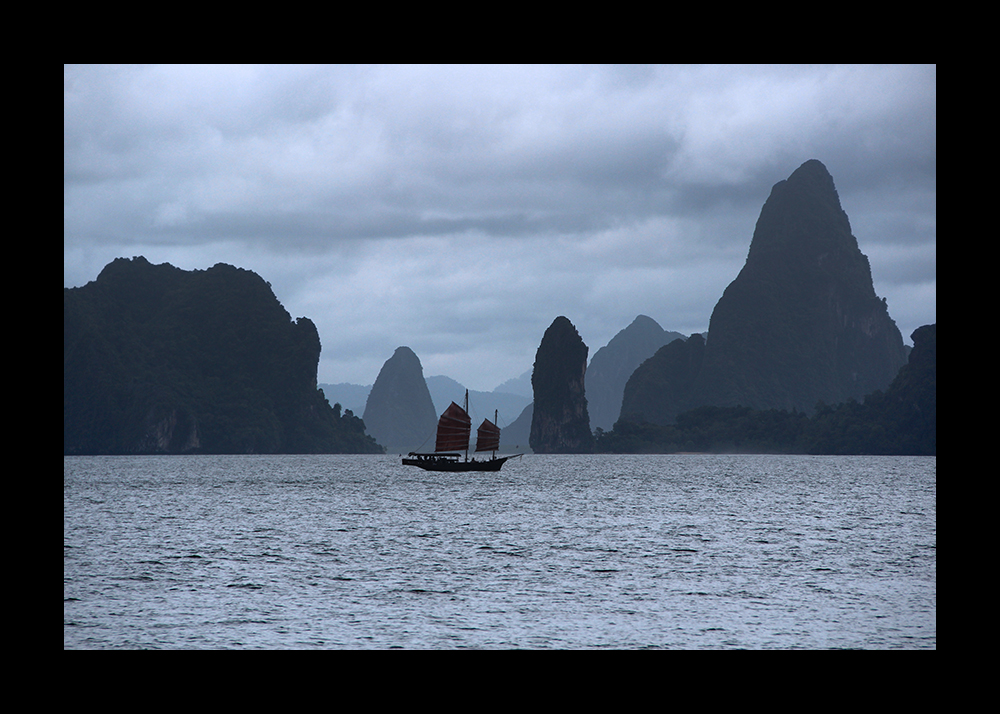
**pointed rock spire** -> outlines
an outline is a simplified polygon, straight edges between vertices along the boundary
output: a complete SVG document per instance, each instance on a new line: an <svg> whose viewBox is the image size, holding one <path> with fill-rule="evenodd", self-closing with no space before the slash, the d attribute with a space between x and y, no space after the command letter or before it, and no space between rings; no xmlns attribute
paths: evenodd
<svg viewBox="0 0 1000 714"><path fill-rule="evenodd" d="M875 295L868 259L859 248L829 172L821 162L810 159L784 180L775 184L760 213L744 267L719 300L712 314L702 365L683 394L664 394L656 422L669 423L677 414L702 405L772 408L811 412L820 400L831 405L887 388L906 359L901 334L888 313L886 302ZM650 392L679 382L668 375L648 375L644 384L631 385L631 390L646 390L646 401L653 398ZM632 420L654 419L638 414Z"/></svg>
<svg viewBox="0 0 1000 714"><path fill-rule="evenodd" d="M534 453L586 453L591 451L593 444L585 395L585 378L588 348L571 322L564 315L556 318L544 334L536 355L532 376L534 403L529 443Z"/></svg>
<svg viewBox="0 0 1000 714"><path fill-rule="evenodd" d="M392 357L385 362L369 394L363 417L367 433L391 453L407 453L425 446L429 450L433 450L437 419L434 406L423 375L421 364L417 356L409 347L402 346L396 349Z"/></svg>

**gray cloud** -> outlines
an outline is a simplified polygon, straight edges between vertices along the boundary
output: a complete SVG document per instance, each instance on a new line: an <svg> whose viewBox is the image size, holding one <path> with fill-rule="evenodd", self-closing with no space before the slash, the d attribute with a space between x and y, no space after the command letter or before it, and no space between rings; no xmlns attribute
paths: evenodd
<svg viewBox="0 0 1000 714"><path fill-rule="evenodd" d="M261 273L293 316L307 315L317 323L324 344L320 380L371 383L396 346L407 344L419 355L428 374L445 373L485 390L530 368L541 333L559 313L573 320L593 353L641 312L682 333L706 329L715 302L743 264L759 211L772 186L810 157L822 160L831 172L862 249L870 258L877 286L904 334L936 318L936 69L932 66L513 66L274 66L66 66L64 73L64 284L83 285L116 256L140 255L190 270L226 261Z"/></svg>

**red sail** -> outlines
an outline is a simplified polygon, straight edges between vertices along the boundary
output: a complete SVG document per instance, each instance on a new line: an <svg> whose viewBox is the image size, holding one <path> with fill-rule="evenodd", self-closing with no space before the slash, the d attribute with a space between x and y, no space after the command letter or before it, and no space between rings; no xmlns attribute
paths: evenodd
<svg viewBox="0 0 1000 714"><path fill-rule="evenodd" d="M495 451L499 449L500 439L500 429L494 424L485 419L479 427L477 431L477 439L476 452L491 451Z"/></svg>
<svg viewBox="0 0 1000 714"><path fill-rule="evenodd" d="M456 403L452 402L439 419L435 450L436 452L459 451L468 449L471 429L471 419L466 411Z"/></svg>

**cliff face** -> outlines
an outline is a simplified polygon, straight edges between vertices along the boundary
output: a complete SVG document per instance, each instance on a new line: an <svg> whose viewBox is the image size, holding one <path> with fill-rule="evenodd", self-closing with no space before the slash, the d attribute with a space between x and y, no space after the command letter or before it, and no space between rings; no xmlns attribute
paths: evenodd
<svg viewBox="0 0 1000 714"><path fill-rule="evenodd" d="M591 429L611 430L621 413L623 393L628 379L639 365L654 354L662 345L684 337L677 332L666 332L654 319L640 314L634 321L594 354L586 373L586 393Z"/></svg>
<svg viewBox="0 0 1000 714"><path fill-rule="evenodd" d="M363 417L368 433L391 452L404 454L416 450L433 451L437 419L432 399L423 375L421 363L415 353L408 347L402 346L397 348L392 357L385 362L370 392Z"/></svg>
<svg viewBox="0 0 1000 714"><path fill-rule="evenodd" d="M544 334L536 355L532 375L534 398L529 444L534 453L589 453L593 445L585 394L585 378L588 349L575 328L567 318L561 316L556 318Z"/></svg>
<svg viewBox="0 0 1000 714"><path fill-rule="evenodd" d="M314 324L305 317L293 322L265 281L252 272L221 264L204 271L183 271L167 264L152 265L142 257L112 261L88 286L64 290L64 454L193 453L372 453L381 449L365 435L362 422L353 416L335 413L315 384L321 344Z"/></svg>
<svg viewBox="0 0 1000 714"><path fill-rule="evenodd" d="M882 401L883 419L886 429L895 440L894 447L899 453L918 454L936 454L936 324L921 326L910 335L914 345L907 364L901 369L886 392Z"/></svg>
<svg viewBox="0 0 1000 714"><path fill-rule="evenodd" d="M657 418L671 420L679 413L703 405L812 411L820 400L832 405L888 387L906 359L902 338L883 301L875 295L868 260L861 252L830 175L821 162L811 159L774 187L759 216L745 266L721 297L712 314L702 365L684 394L663 395L670 402Z"/></svg>

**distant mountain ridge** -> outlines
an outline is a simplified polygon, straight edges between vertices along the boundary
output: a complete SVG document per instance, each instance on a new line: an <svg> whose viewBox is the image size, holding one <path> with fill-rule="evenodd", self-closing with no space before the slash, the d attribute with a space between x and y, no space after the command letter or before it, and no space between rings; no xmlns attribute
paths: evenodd
<svg viewBox="0 0 1000 714"><path fill-rule="evenodd" d="M494 392L514 394L526 397L530 400L533 396L531 384L531 370L529 369L518 377L508 380L494 388Z"/></svg>
<svg viewBox="0 0 1000 714"><path fill-rule="evenodd" d="M499 426L504 430L513 423L531 401L530 397L496 390L492 392L483 392L469 389L470 413L480 421L484 418L494 419L494 411L499 412ZM339 384L319 384L331 405L339 403L345 411L350 410L356 414L364 414L372 385ZM439 416L452 400L461 405L466 387L458 382L446 376L431 376L424 379L433 403L435 411ZM510 380L507 384L512 384L517 380Z"/></svg>
<svg viewBox="0 0 1000 714"><path fill-rule="evenodd" d="M503 453L533 453L530 444L530 435L533 416L533 402L527 405L519 416L501 432L501 449Z"/></svg>
<svg viewBox="0 0 1000 714"><path fill-rule="evenodd" d="M495 391L483 392L469 389L469 412L478 426L483 417L493 421L495 410L499 413L499 424L501 428L514 421L531 400L524 396ZM462 405L466 387L455 380L448 377L439 375L425 378L438 415L442 413L452 401Z"/></svg>

